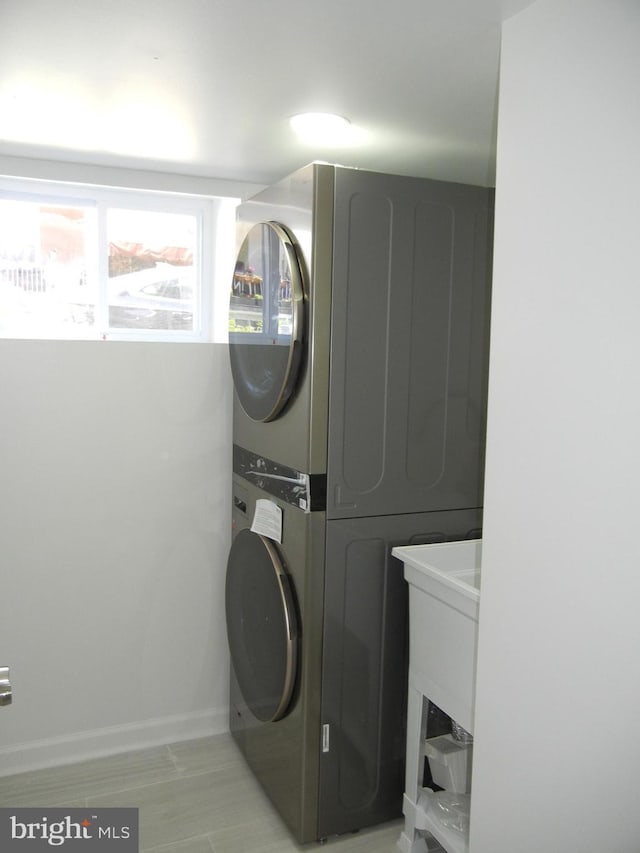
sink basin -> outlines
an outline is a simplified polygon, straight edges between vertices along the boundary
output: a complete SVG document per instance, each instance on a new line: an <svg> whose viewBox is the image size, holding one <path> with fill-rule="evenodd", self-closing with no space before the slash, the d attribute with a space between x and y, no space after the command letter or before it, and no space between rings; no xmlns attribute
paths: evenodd
<svg viewBox="0 0 640 853"><path fill-rule="evenodd" d="M477 620L480 593L482 539L443 543L394 547L392 555L405 562L405 577L408 582Z"/></svg>
<svg viewBox="0 0 640 853"><path fill-rule="evenodd" d="M409 637L410 641L409 674L410 685L432 701L468 731L473 733L473 712L475 692L475 670L480 586L482 539L443 543L394 547L392 555L404 562L404 575L409 585Z"/></svg>

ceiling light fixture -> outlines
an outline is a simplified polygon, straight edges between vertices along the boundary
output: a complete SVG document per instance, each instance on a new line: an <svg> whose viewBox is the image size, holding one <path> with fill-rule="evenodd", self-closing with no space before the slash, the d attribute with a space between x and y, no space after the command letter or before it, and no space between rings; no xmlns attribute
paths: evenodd
<svg viewBox="0 0 640 853"><path fill-rule="evenodd" d="M350 143L351 125L350 120L335 114L310 112L292 116L289 121L292 128L301 140L310 144L337 146Z"/></svg>

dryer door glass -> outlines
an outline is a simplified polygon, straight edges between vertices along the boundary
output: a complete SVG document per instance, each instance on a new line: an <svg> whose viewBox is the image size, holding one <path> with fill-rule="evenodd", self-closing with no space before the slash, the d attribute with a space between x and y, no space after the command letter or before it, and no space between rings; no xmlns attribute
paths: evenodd
<svg viewBox="0 0 640 853"><path fill-rule="evenodd" d="M301 360L304 329L304 297L302 269L292 238L283 226L273 222L255 224L244 240L237 258L230 295L229 336L231 365L236 391L246 413L255 421L270 421L278 416L293 392Z"/></svg>
<svg viewBox="0 0 640 853"><path fill-rule="evenodd" d="M227 631L233 669L245 702L252 713L262 722L275 721L286 715L295 684L298 634L293 593L279 553L273 542L244 528L235 538L229 554L226 582L226 609Z"/></svg>

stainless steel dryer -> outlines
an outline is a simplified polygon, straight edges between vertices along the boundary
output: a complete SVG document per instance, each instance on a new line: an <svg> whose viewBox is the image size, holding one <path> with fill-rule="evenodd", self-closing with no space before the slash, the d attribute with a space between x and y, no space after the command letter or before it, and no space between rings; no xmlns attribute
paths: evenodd
<svg viewBox="0 0 640 853"><path fill-rule="evenodd" d="M326 461L330 328L333 188L332 167L310 165L240 206L238 213L238 241L240 246L231 291L229 341L234 387L234 442L305 472L326 474ZM315 213L317 205L330 215Z"/></svg>
<svg viewBox="0 0 640 853"><path fill-rule="evenodd" d="M493 191L477 187L314 164L257 195L238 209L239 254L231 297L230 354L236 392L234 402L234 444L303 471L327 476L327 517L358 517L481 506L482 501Z"/></svg>
<svg viewBox="0 0 640 853"><path fill-rule="evenodd" d="M240 249L231 287L229 340L234 385L234 538L227 570L227 625L232 663L230 727L247 760L299 842L307 842L400 816L404 783L407 605L401 564L389 555L392 545L478 537L481 523L493 196L489 189L313 164L263 192L239 208L238 241ZM262 500L283 519L275 537L251 530Z"/></svg>

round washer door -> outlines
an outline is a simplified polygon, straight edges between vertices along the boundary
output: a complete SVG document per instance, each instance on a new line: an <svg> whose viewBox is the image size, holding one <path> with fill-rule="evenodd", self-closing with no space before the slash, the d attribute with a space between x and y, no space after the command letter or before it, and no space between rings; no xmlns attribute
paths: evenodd
<svg viewBox="0 0 640 853"><path fill-rule="evenodd" d="M245 237L237 258L230 297L229 334L231 366L236 392L245 411L253 420L267 422L275 419L285 406L294 390L301 362L304 331L304 293L302 268L292 237L282 225L273 222L255 224Z"/></svg>
<svg viewBox="0 0 640 853"><path fill-rule="evenodd" d="M233 668L245 702L253 714L263 722L276 721L285 715L291 700L296 680L298 632L293 593L278 550L272 541L245 528L238 533L232 545L228 559L226 582L226 610L227 632Z"/></svg>

